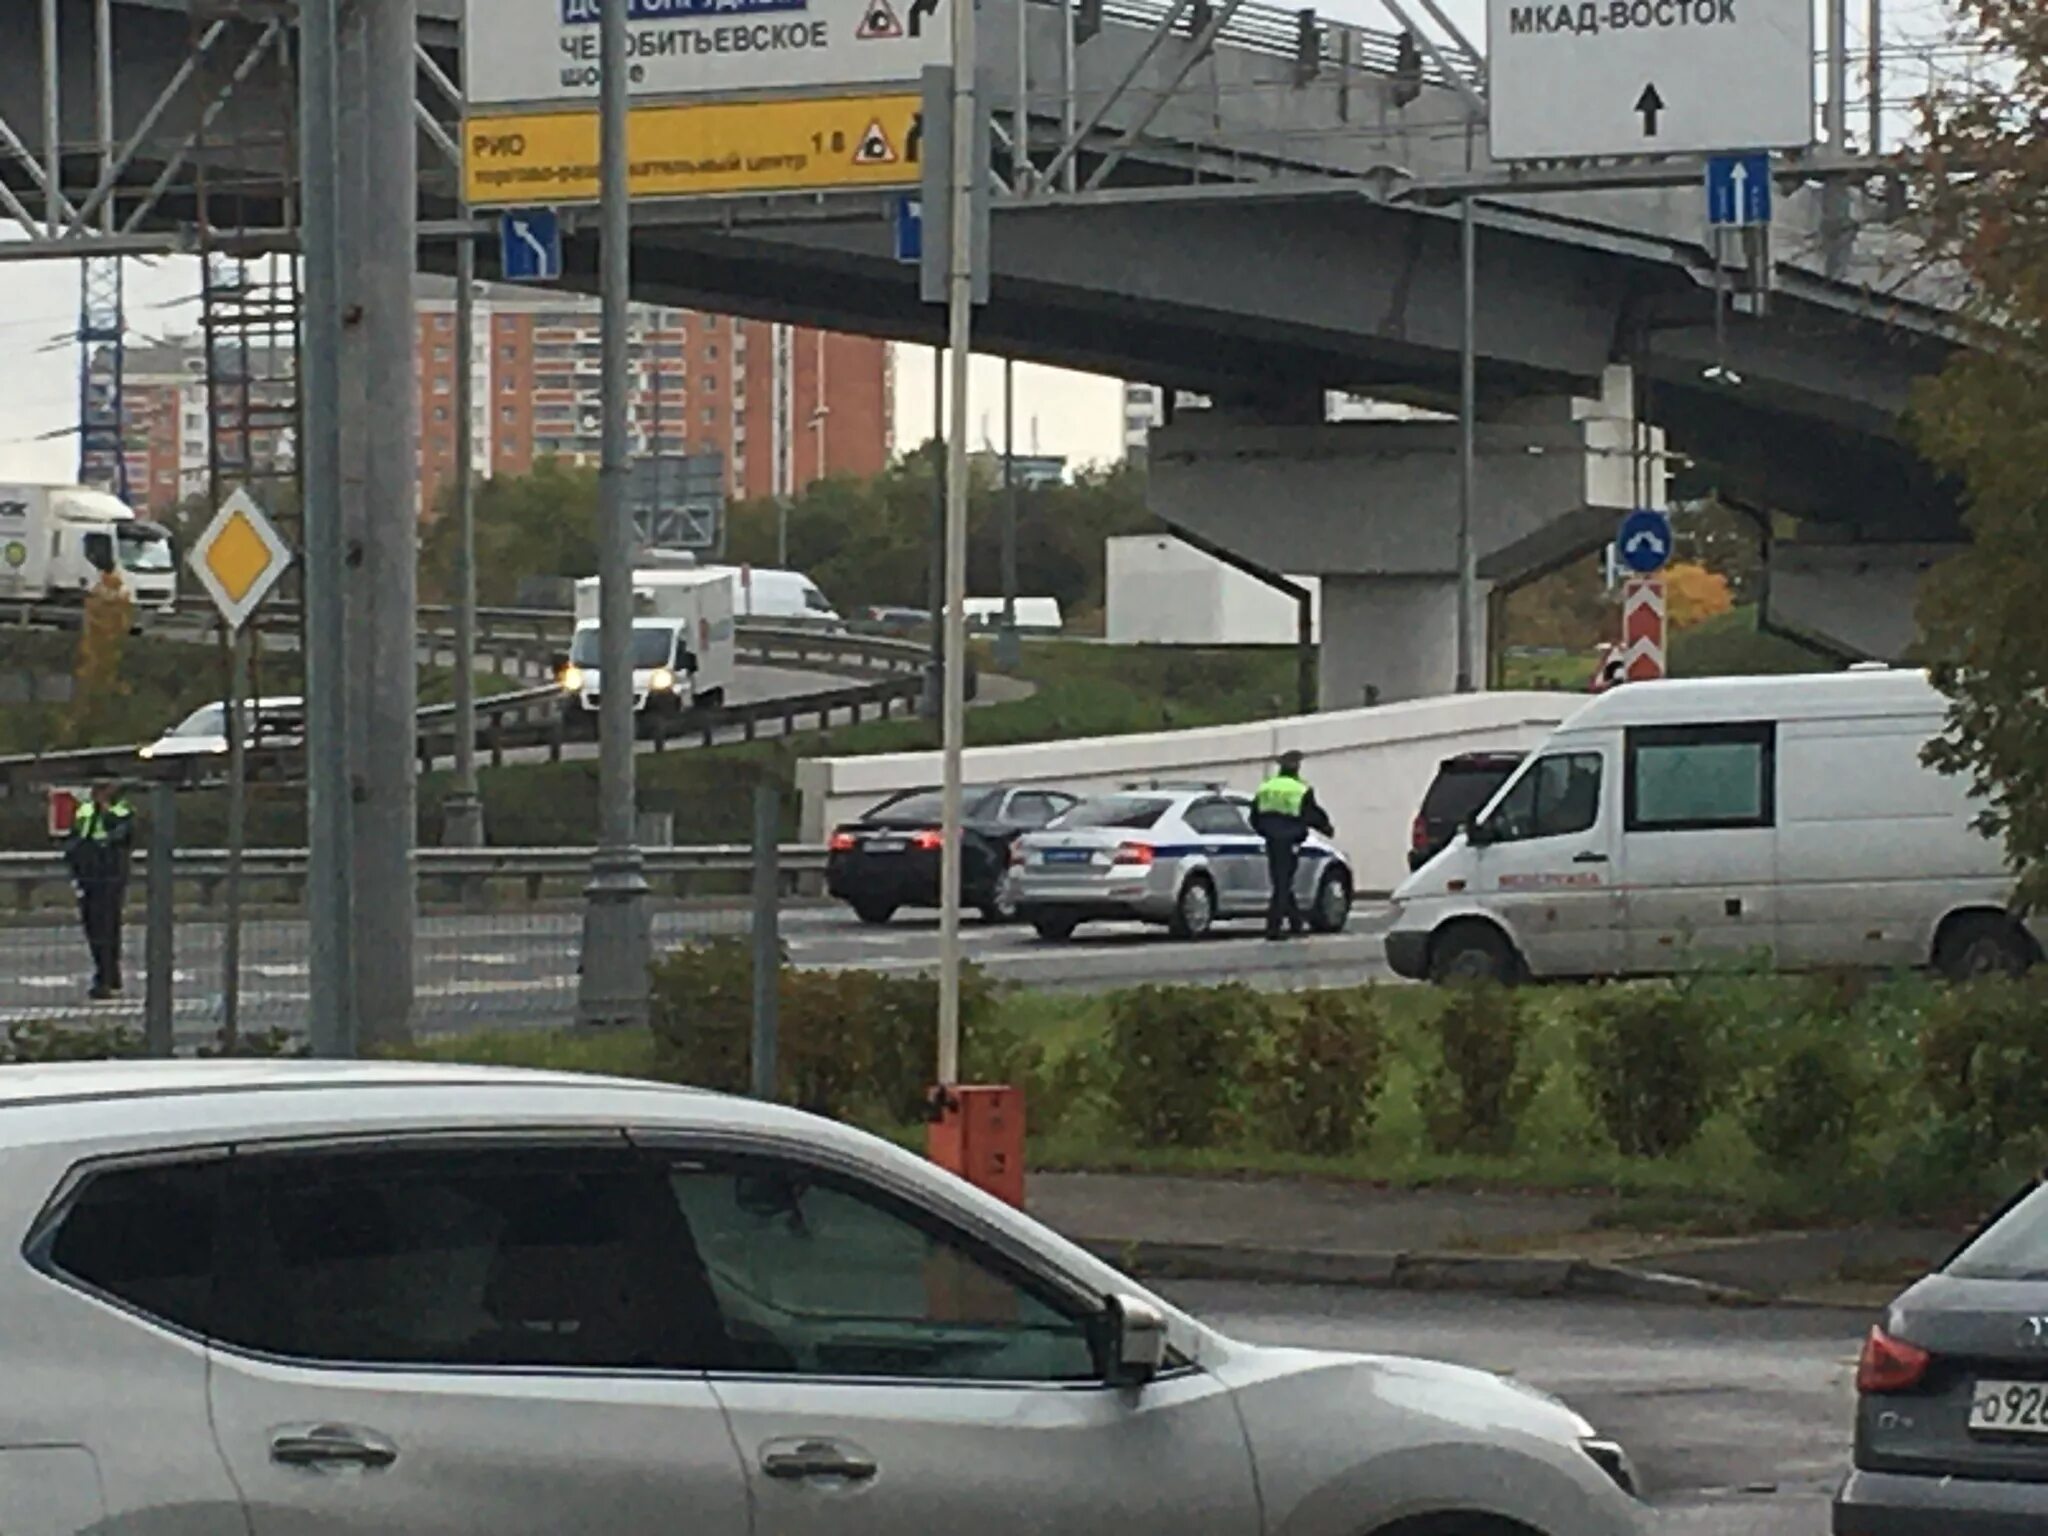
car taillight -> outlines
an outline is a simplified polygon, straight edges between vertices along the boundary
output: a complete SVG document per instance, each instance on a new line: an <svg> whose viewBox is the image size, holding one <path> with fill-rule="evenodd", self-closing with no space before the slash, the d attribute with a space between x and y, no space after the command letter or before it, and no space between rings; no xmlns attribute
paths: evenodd
<svg viewBox="0 0 2048 1536"><path fill-rule="evenodd" d="M929 851L941 849L943 842L942 833L936 830L923 830L914 834L911 839L911 845L918 850Z"/></svg>
<svg viewBox="0 0 2048 1536"><path fill-rule="evenodd" d="M1420 852L1427 848L1429 839L1429 830L1427 818L1418 812L1412 823L1411 830L1411 848L1415 851Z"/></svg>
<svg viewBox="0 0 2048 1536"><path fill-rule="evenodd" d="M834 852L851 851L857 846L857 841L853 834L840 830L832 835L829 842L829 849Z"/></svg>
<svg viewBox="0 0 2048 1536"><path fill-rule="evenodd" d="M1155 851L1149 844L1127 843L1120 844L1115 853L1113 862L1118 865L1148 866L1154 863Z"/></svg>
<svg viewBox="0 0 2048 1536"><path fill-rule="evenodd" d="M1008 852L1008 862L1014 866L1021 866L1028 862L1027 854L1021 840L1011 843Z"/></svg>
<svg viewBox="0 0 2048 1536"><path fill-rule="evenodd" d="M1880 1327L1872 1327L1859 1358L1856 1383L1859 1394L1884 1394L1908 1391L1918 1386L1926 1375L1934 1357L1929 1352L1904 1340L1891 1336Z"/></svg>

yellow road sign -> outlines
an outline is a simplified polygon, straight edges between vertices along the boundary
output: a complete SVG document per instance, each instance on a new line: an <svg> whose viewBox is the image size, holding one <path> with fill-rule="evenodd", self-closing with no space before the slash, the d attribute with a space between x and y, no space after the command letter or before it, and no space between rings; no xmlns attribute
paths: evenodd
<svg viewBox="0 0 2048 1536"><path fill-rule="evenodd" d="M247 490L238 488L223 504L191 551L190 563L231 629L240 629L292 562L291 552Z"/></svg>
<svg viewBox="0 0 2048 1536"><path fill-rule="evenodd" d="M638 199L916 185L920 181L921 97L913 92L883 95L678 104L636 108L630 117L630 191ZM472 118L465 123L465 178L469 202L479 207L596 202L599 191L599 120L596 112L555 112Z"/></svg>

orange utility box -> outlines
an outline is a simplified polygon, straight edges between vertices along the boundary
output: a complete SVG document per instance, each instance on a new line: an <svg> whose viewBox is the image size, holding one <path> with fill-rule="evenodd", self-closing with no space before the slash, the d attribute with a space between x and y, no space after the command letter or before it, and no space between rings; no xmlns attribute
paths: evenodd
<svg viewBox="0 0 2048 1536"><path fill-rule="evenodd" d="M1020 1209L1024 1207L1024 1161L1025 1109L1022 1091L1013 1086L969 1085L933 1089L927 1151L932 1162Z"/></svg>

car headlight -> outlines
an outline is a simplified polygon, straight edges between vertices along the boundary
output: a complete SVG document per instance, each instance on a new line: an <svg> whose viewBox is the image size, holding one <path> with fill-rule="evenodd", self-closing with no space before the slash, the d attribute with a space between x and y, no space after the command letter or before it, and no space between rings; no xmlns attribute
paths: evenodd
<svg viewBox="0 0 2048 1536"><path fill-rule="evenodd" d="M572 693L581 691L584 681L584 674L581 668L571 665L564 668L560 676L560 683L563 690Z"/></svg>
<svg viewBox="0 0 2048 1536"><path fill-rule="evenodd" d="M141 747L138 752L138 757L144 760L152 759L156 754L156 746L152 744Z"/></svg>
<svg viewBox="0 0 2048 1536"><path fill-rule="evenodd" d="M1633 1465L1626 1451L1618 1442L1594 1438L1580 1440L1581 1449L1629 1497L1640 1497L1640 1488Z"/></svg>
<svg viewBox="0 0 2048 1536"><path fill-rule="evenodd" d="M649 684L651 690L658 692L670 692L676 687L676 677L673 671L666 667L660 667L653 670L650 675Z"/></svg>

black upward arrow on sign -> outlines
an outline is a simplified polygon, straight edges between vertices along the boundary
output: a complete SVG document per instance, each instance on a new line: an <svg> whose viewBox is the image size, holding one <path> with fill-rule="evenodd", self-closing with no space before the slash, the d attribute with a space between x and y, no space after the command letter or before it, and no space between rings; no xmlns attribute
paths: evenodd
<svg viewBox="0 0 2048 1536"><path fill-rule="evenodd" d="M913 0L909 13L908 27L910 36L916 38L922 35L924 19L936 13L938 0Z"/></svg>
<svg viewBox="0 0 2048 1536"><path fill-rule="evenodd" d="M905 158L908 164L920 164L924 126L923 115L920 111L913 119L906 138Z"/></svg>
<svg viewBox="0 0 2048 1536"><path fill-rule="evenodd" d="M1646 85L1636 102L1633 110L1642 114L1644 136L1654 138L1658 133L1659 116L1666 106L1653 81Z"/></svg>

